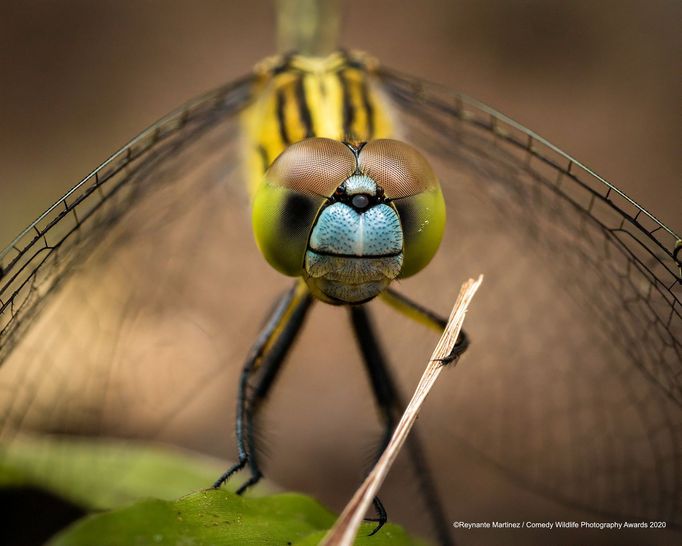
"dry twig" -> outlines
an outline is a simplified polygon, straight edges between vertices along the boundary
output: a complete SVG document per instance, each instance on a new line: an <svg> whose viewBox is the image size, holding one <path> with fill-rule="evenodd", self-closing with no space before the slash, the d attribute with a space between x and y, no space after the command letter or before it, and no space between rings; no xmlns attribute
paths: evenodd
<svg viewBox="0 0 682 546"><path fill-rule="evenodd" d="M442 360L450 354L459 335L468 305L482 282L482 275L475 281L471 279L463 284L455 304L451 312L448 323L434 350L430 360L412 398L398 424L388 445L377 463L363 483L357 490L335 523L321 543L324 546L351 546L364 516L382 484L416 420L422 404L443 369Z"/></svg>

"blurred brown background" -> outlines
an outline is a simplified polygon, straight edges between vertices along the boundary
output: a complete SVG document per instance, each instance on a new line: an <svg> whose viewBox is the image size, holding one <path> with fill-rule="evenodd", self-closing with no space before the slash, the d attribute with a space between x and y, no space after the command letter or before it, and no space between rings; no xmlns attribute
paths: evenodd
<svg viewBox="0 0 682 546"><path fill-rule="evenodd" d="M395 68L449 85L491 105L533 129L617 185L675 230L682 228L678 205L682 202L680 139L682 4L674 0L630 1L485 0L400 2L348 0L342 45L367 50ZM274 18L271 0L234 1L70 1L2 2L0 13L0 246L4 246L28 223L86 173L144 127L186 99L247 72L254 62L274 51Z"/></svg>

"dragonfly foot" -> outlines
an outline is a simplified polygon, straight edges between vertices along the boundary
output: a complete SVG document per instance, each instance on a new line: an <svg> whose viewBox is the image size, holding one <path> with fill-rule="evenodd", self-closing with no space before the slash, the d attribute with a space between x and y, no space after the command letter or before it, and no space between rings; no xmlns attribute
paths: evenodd
<svg viewBox="0 0 682 546"><path fill-rule="evenodd" d="M242 486L237 489L236 494L241 495L248 489L258 483L262 477L262 474L259 472L251 476Z"/></svg>
<svg viewBox="0 0 682 546"><path fill-rule="evenodd" d="M458 360L461 355L466 351L470 344L468 336L462 331L456 343L451 351L448 355L441 359L437 359L437 361L442 363L443 367L449 365Z"/></svg>
<svg viewBox="0 0 682 546"><path fill-rule="evenodd" d="M378 532L384 525L387 521L387 514L385 509L382 503L378 497L374 497L373 504L375 509L377 513L377 517L373 518L364 518L364 521L371 522L376 522L377 526L370 532L368 536L372 536Z"/></svg>
<svg viewBox="0 0 682 546"><path fill-rule="evenodd" d="M233 474L245 467L248 461L248 457L243 457L236 463L225 472L216 480L212 486L213 489L217 489L221 487Z"/></svg>

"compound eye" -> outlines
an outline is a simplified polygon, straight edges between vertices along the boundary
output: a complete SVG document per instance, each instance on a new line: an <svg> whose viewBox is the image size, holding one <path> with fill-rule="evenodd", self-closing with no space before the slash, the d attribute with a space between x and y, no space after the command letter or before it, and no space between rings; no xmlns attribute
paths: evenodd
<svg viewBox="0 0 682 546"><path fill-rule="evenodd" d="M341 183L349 177L356 170L356 160L354 154L342 143L331 139L323 138L311 138L293 144L280 154L268 170L265 176L267 183L304 193L310 193L326 197L330 197Z"/></svg>
<svg viewBox="0 0 682 546"><path fill-rule="evenodd" d="M359 155L359 166L361 171L371 177L378 185L382 187L386 197L390 199L399 199L431 190L437 191L439 187L438 179L428 162L421 153L411 146L405 143L390 139L381 139L368 142L362 149Z"/></svg>
<svg viewBox="0 0 682 546"><path fill-rule="evenodd" d="M252 207L253 230L257 244L267 261L277 270L287 275L296 276L301 272L309 235L320 208L337 189L356 169L355 155L342 143L326 138L312 138L294 144L281 153L268 170L254 193Z"/></svg>
<svg viewBox="0 0 682 546"><path fill-rule="evenodd" d="M403 255L404 259L400 277L405 278L415 274L426 266L434 256L440 244L444 232L446 217L445 205L439 182L433 170L423 155L413 147L405 143L390 139L381 139L368 142L359 153L359 167L362 172L372 178L397 210L400 218L404 241Z"/></svg>
<svg viewBox="0 0 682 546"><path fill-rule="evenodd" d="M446 210L442 193L439 187L434 191L427 191L414 195L392 201L399 215L403 232L404 242L403 254L404 259L400 277L405 278L413 275L425 267L431 260L437 251L444 233L446 218Z"/></svg>

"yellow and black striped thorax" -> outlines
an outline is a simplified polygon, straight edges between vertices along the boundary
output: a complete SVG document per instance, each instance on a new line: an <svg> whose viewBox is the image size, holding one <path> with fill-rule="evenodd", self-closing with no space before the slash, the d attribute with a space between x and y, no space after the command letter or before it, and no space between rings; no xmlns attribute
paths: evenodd
<svg viewBox="0 0 682 546"><path fill-rule="evenodd" d="M361 55L349 55L343 52L337 52L325 58L314 58L295 55L267 59L256 68L259 78L255 91L256 99L245 115L250 176L250 189L252 193L267 168L290 145L310 137L323 137L346 142L363 142L392 136L393 128L385 99L373 81L370 68L371 62Z"/></svg>

